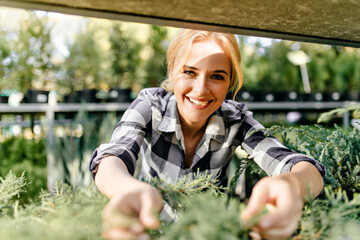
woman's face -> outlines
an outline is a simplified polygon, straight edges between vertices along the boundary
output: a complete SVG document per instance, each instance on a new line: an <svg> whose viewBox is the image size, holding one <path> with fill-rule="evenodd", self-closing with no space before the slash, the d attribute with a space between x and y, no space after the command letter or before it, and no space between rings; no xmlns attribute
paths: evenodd
<svg viewBox="0 0 360 240"><path fill-rule="evenodd" d="M204 125L211 114L217 110L221 105L225 98L230 84L231 65L229 57L219 45L215 41L207 40L205 41L198 41L192 44L190 51L190 55L185 64L181 72L175 77L174 84L174 92L177 102L178 109L182 123L189 126L200 127Z"/></svg>

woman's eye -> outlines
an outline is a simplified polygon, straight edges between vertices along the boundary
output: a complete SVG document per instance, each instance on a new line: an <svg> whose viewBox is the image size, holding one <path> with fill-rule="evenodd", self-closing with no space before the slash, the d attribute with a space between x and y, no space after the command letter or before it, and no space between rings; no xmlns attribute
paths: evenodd
<svg viewBox="0 0 360 240"><path fill-rule="evenodd" d="M225 78L223 76L218 74L215 74L211 77L214 79L218 80L222 80Z"/></svg>
<svg viewBox="0 0 360 240"><path fill-rule="evenodd" d="M184 74L190 76L195 76L195 72L193 71L186 70L185 69Z"/></svg>

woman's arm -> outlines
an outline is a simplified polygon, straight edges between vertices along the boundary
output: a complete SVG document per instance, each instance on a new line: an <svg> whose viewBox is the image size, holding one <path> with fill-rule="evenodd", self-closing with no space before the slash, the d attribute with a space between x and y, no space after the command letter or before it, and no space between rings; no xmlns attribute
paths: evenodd
<svg viewBox="0 0 360 240"><path fill-rule="evenodd" d="M101 160L95 178L95 182L99 190L110 199L110 200L103 212L103 220L106 226L111 226L103 233L103 237L109 239L124 239L142 236L145 228L158 228L160 225L159 221L156 217L157 213L161 210L162 204L162 198L158 191L150 185L135 179L128 173L127 168L123 161L117 157L113 156L109 156ZM125 218L125 223L118 222L119 218L124 220L123 215ZM131 224L126 223L126 221L131 222Z"/></svg>
<svg viewBox="0 0 360 240"><path fill-rule="evenodd" d="M304 199L302 200L308 201L308 198L314 198L318 196L323 188L323 178L316 167L312 164L308 162L304 161L298 163L294 165L289 174L284 175L285 178L289 178L289 180L296 189L297 193Z"/></svg>
<svg viewBox="0 0 360 240"><path fill-rule="evenodd" d="M124 162L120 158L113 156L109 156L102 159L98 166L98 169L95 178L95 183L99 190L103 194L109 198L111 198L119 192L129 189L133 188L132 184L138 184L136 179L135 179L130 175Z"/></svg>

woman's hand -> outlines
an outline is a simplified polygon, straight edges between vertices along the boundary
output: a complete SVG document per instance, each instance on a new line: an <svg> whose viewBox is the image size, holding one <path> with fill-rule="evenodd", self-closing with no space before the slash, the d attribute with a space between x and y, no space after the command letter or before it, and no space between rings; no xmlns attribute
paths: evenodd
<svg viewBox="0 0 360 240"><path fill-rule="evenodd" d="M114 240L117 239L150 239L145 232L145 228L155 229L159 228L160 224L157 216L162 207L162 199L160 193L154 188L148 184L142 182L138 182L131 191L123 192L114 195L104 209L102 214L103 220L103 231L102 238Z"/></svg>
<svg viewBox="0 0 360 240"><path fill-rule="evenodd" d="M267 207L268 213L262 217L258 225L254 226L252 230L257 233L263 238L268 239L285 239L291 236L296 229L300 220L304 203L303 199L299 192L296 180L289 173L274 177L266 177L259 181L254 187L247 207L242 216L245 221L256 215L258 213L265 207Z"/></svg>
<svg viewBox="0 0 360 240"><path fill-rule="evenodd" d="M147 239L148 237L145 233L145 228L149 228L154 229L158 228L160 224L157 216L162 207L162 198L160 194L155 188L148 184L140 181L134 178L130 175L124 162L116 156L108 156L100 162L97 173L95 177L95 183L101 192L110 199L108 204L105 207L102 214L103 220L103 238L114 240L121 239Z"/></svg>

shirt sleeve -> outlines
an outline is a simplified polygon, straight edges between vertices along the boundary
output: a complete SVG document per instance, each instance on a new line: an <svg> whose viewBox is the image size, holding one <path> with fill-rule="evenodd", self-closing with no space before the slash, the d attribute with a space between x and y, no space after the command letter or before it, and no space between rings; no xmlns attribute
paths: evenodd
<svg viewBox="0 0 360 240"><path fill-rule="evenodd" d="M248 111L245 111L245 117L241 129L240 129L243 140L241 146L249 155L249 158L254 160L269 176L275 176L284 173L290 172L293 166L298 162L305 161L313 164L318 170L323 177L326 173L325 166L309 156L298 153L286 147L279 142L279 140L272 136L270 136L264 133L264 127L257 121L253 117L252 112Z"/></svg>
<svg viewBox="0 0 360 240"><path fill-rule="evenodd" d="M94 178L96 174L98 165L103 158L109 156L118 156L126 165L130 174L134 175L136 162L140 148L146 135L149 130L149 125L151 121L151 116L152 114L151 107L145 96L145 93L141 92L138 97L131 104L122 117L120 121L116 126L113 132L110 142L105 144L101 144L93 153L90 162L90 170Z"/></svg>

